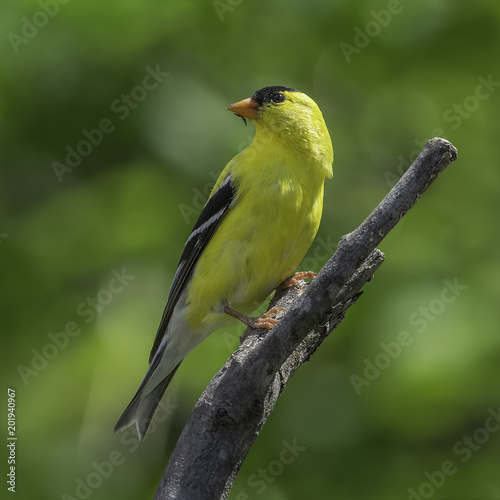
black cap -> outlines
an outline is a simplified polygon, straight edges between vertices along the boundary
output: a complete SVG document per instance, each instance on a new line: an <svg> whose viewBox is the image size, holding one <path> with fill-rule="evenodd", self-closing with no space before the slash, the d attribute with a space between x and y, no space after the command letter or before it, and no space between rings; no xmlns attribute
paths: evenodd
<svg viewBox="0 0 500 500"><path fill-rule="evenodd" d="M273 102L280 102L285 99L282 98L279 100L276 99L277 95L284 91L295 92L300 92L296 89L282 86L270 86L264 88L257 91L252 95L252 99L256 101L261 105L265 103Z"/></svg>

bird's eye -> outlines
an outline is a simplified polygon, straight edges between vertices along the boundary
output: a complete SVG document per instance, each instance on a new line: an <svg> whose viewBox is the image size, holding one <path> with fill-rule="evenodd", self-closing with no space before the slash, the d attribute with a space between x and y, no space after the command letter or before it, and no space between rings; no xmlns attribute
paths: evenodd
<svg viewBox="0 0 500 500"><path fill-rule="evenodd" d="M278 92L276 92L272 94L271 99L274 103L279 103L283 102L286 98L285 97L282 93Z"/></svg>

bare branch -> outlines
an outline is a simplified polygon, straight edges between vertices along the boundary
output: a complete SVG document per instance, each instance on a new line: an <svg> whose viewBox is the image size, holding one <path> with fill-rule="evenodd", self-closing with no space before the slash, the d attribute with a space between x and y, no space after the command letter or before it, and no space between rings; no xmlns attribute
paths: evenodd
<svg viewBox="0 0 500 500"><path fill-rule="evenodd" d="M364 222L355 230L341 239L337 250L318 275L308 286L301 289L294 287L274 298L270 307L277 306L284 308L286 312L278 325L270 332L254 331L240 346L211 381L197 403L177 443L155 496L155 500L190 499L223 499L227 497L241 465L289 379L300 365L305 362L328 335L343 319L346 311L359 297L361 288L373 275L384 259L384 254L375 248L412 206L435 179L458 156L455 147L445 139L435 138L429 141L417 159L394 187Z"/></svg>

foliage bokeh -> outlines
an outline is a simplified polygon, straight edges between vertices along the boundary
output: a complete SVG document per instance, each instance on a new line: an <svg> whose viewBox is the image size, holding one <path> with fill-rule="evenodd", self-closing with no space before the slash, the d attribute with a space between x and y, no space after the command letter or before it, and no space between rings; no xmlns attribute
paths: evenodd
<svg viewBox="0 0 500 500"><path fill-rule="evenodd" d="M183 244L216 176L228 160L251 141L253 132L224 108L265 85L285 85L301 89L317 101L332 132L335 150L334 179L327 183L322 228L303 265L319 271L340 238L359 224L380 200L429 138L440 134L455 143L460 156L380 246L388 258L340 328L294 376L243 465L230 497L234 500L316 498L409 499L411 487L423 498L492 498L499 494L500 431L481 431L490 415L500 412L499 198L500 3L482 0L320 2L224 0L214 2L98 1L10 0L0 5L2 71L0 75L1 240L3 333L2 379L17 391L17 492L20 498L151 499L175 441L200 393L237 345L238 328L214 334L187 358L167 393L167 417L140 447L131 432L117 436L110 430L144 375L149 351ZM384 351L403 331L412 339L378 374L368 364L384 365ZM96 142L76 166L58 174L70 148L85 151L86 133ZM291 464L281 461L284 442L301 448ZM437 475L447 461L453 461L455 473ZM356 391L353 374L368 381ZM118 289L115 273L129 276ZM108 132L94 132L106 120ZM456 295L447 283L463 286ZM155 70L158 80L144 78Z"/></svg>

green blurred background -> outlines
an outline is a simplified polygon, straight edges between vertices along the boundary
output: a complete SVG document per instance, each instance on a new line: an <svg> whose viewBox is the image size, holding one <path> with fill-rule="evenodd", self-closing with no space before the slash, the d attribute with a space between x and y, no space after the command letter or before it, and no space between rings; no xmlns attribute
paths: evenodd
<svg viewBox="0 0 500 500"><path fill-rule="evenodd" d="M335 150L334 179L327 183L324 215L319 235L302 267L319 271L341 236L355 228L379 202L428 139L439 134L455 143L460 155L381 245L387 259L341 326L293 378L242 467L230 496L231 500L326 498L353 499L498 498L500 481L500 381L499 230L500 3L492 1L266 1L235 0L199 1L5 1L0 6L2 69L0 73L1 193L0 257L3 282L1 301L4 344L1 369L7 408L7 386L17 390L17 495L24 499L151 499L176 440L202 390L236 347L240 328L216 333L186 359L168 391L161 423L140 447L132 430L115 436L111 429L144 375L149 352L183 245L217 174L236 153L252 141L253 131L224 108L267 84L300 88L318 102L332 133Z"/></svg>

